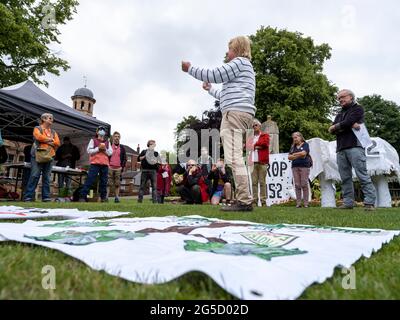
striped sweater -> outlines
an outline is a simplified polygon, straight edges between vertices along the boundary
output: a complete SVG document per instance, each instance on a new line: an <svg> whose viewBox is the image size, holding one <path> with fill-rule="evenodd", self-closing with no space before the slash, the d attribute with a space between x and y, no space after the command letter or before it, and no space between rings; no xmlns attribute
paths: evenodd
<svg viewBox="0 0 400 320"><path fill-rule="evenodd" d="M218 68L211 70L194 67L189 67L189 74L195 78L202 81L212 83L223 83L222 89L211 88L209 92L213 97L220 101L221 110L222 112L231 111L240 111L249 113L255 115L256 109L254 105L255 99L255 73L252 65L248 58L238 57L234 59Z"/></svg>

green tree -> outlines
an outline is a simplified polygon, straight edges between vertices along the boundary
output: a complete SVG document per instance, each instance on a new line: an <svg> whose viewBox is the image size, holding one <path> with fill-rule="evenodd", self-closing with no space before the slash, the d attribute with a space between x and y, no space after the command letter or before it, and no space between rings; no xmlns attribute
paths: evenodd
<svg viewBox="0 0 400 320"><path fill-rule="evenodd" d="M176 163L177 155L175 151L162 150L159 152L161 157L165 159L168 163L173 164L175 164Z"/></svg>
<svg viewBox="0 0 400 320"><path fill-rule="evenodd" d="M51 49L52 45L61 43L58 38L60 34L58 27L71 19L76 10L78 2L74 0L59 0L55 1L45 0L38 1L34 0L0 0L0 87L6 86L30 79L39 84L49 85L46 81L41 79L47 72L52 74L59 75L61 70L66 71L69 67L67 62L59 57L58 54Z"/></svg>
<svg viewBox="0 0 400 320"><path fill-rule="evenodd" d="M201 121L195 116L189 115L191 116L185 117L184 117L182 121L177 124L174 134L176 139L179 139L180 133L185 129L187 129L192 128L192 127L201 123Z"/></svg>
<svg viewBox="0 0 400 320"><path fill-rule="evenodd" d="M365 121L370 134L373 137L378 137L383 139L390 143L397 151L400 155L400 131L395 129L399 127L400 119L400 107L394 102L383 99L380 95L370 95L358 99L359 104L363 106L365 110Z"/></svg>
<svg viewBox="0 0 400 320"><path fill-rule="evenodd" d="M323 63L331 57L331 49L328 44L315 45L313 40L309 37L305 38L301 33L267 27L263 27L250 37L252 44L252 61L256 74L256 102L257 112L256 117L262 121L266 120L268 115L272 116L273 120L277 122L280 130L280 151L287 151L291 143L291 134L295 131L301 131L306 139L316 137L331 139L327 131L330 123L329 117L331 109L335 104L335 96L337 89L327 78L323 73Z"/></svg>

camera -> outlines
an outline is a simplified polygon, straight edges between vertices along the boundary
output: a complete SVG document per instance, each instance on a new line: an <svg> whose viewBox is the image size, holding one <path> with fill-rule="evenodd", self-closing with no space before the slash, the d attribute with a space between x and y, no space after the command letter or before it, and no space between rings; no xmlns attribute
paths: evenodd
<svg viewBox="0 0 400 320"><path fill-rule="evenodd" d="M213 128L219 128L222 120L222 113L220 109L220 101L216 100L214 105L214 109L207 110L203 112L202 122L203 122L206 127Z"/></svg>

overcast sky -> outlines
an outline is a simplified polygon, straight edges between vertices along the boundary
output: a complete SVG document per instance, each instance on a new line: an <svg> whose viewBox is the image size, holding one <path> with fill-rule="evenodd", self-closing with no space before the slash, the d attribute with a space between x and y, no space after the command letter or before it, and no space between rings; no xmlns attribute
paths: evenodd
<svg viewBox="0 0 400 320"><path fill-rule="evenodd" d="M71 69L57 77L50 75L46 77L51 85L44 90L66 104L72 105L70 98L76 89L83 86L83 75L88 77L88 86L94 93L96 102L94 114L97 118L108 123L122 134L122 142L134 148L139 144L143 149L148 139L157 139L158 150L173 150L174 138L173 132L176 125L184 116L193 115L200 117L203 111L212 107L214 100L201 87L201 83L181 71L180 64L182 59L203 67L213 67L221 65L229 40L235 36L253 34L262 26L270 26L300 32L313 38L317 44L328 43L332 48L332 58L325 64L325 73L334 84L341 88L350 88L359 96L375 93L400 104L400 13L398 1L394 0L323 1L311 0L250 0L244 1L228 0L211 1L137 0L81 0L73 20L62 26L61 45L57 47L62 58L70 62Z"/></svg>

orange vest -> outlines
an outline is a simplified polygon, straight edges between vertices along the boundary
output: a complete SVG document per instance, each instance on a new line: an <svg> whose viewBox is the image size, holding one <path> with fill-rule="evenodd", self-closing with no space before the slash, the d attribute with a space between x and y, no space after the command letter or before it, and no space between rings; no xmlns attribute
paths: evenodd
<svg viewBox="0 0 400 320"><path fill-rule="evenodd" d="M48 149L46 148L51 147L50 153L52 157L54 157L56 152L56 149L60 146L60 142L59 138L57 134L54 130L49 129L49 131L40 126L34 128L33 134L34 138L37 143L39 148L43 148ZM45 141L50 138L53 138L54 148L53 146L49 146Z"/></svg>
<svg viewBox="0 0 400 320"><path fill-rule="evenodd" d="M104 165L108 166L109 164L109 157L106 153L102 152L98 152L90 156L90 164L97 165ZM109 146L109 142L107 141L101 141L98 139L97 138L93 138L94 144L94 148L98 147L101 143L104 143L106 147L107 150Z"/></svg>

